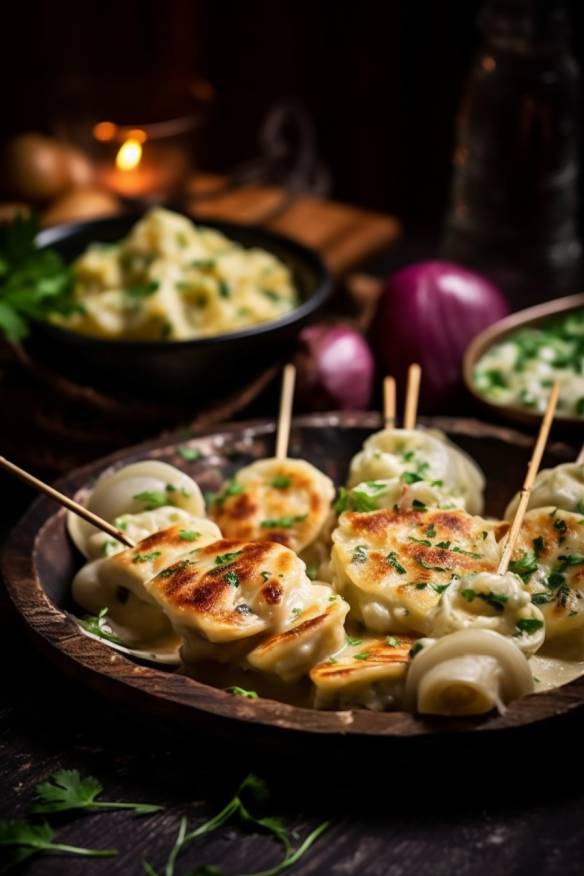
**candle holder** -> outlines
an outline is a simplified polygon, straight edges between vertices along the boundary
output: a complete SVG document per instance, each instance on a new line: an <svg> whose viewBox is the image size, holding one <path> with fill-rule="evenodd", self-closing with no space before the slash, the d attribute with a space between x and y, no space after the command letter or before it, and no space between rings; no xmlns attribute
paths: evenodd
<svg viewBox="0 0 584 876"><path fill-rule="evenodd" d="M81 149L90 159L94 167L97 185L132 205L180 201L187 178L193 172L197 132L200 128L205 115L205 109L213 94L211 87L201 80L188 81L155 77L117 77L97 80L77 79L62 83L59 90L59 110L53 115L55 135Z"/></svg>

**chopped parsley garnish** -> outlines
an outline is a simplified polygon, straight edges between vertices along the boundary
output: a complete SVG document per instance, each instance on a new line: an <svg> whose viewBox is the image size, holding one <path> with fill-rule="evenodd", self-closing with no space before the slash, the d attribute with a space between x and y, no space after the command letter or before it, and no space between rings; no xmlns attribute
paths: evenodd
<svg viewBox="0 0 584 876"><path fill-rule="evenodd" d="M423 648L424 647L422 643L418 642L417 642L410 648L409 655L410 659L413 659Z"/></svg>
<svg viewBox="0 0 584 876"><path fill-rule="evenodd" d="M365 661L366 660L370 657L370 653L368 652L360 652L360 653L353 655L355 660Z"/></svg>
<svg viewBox="0 0 584 876"><path fill-rule="evenodd" d="M227 583L234 587L238 587L240 585L240 581L239 577L235 571L231 570L225 574L224 579Z"/></svg>
<svg viewBox="0 0 584 876"><path fill-rule="evenodd" d="M284 528L289 528L298 523L304 522L307 518L308 514L292 516L285 516L278 518L273 518L264 520L260 523L261 528L271 529Z"/></svg>
<svg viewBox="0 0 584 876"><path fill-rule="evenodd" d="M302 614L304 610L298 607L297 607L292 609L292 615L295 620L299 618Z"/></svg>
<svg viewBox="0 0 584 876"><path fill-rule="evenodd" d="M539 558L541 554L545 551L545 543L543 537L539 536L532 541L536 558Z"/></svg>
<svg viewBox="0 0 584 876"><path fill-rule="evenodd" d="M314 565L307 565L306 569L306 573L308 578L313 581L318 577L318 566Z"/></svg>
<svg viewBox="0 0 584 876"><path fill-rule="evenodd" d="M261 576L265 583L270 577L270 572L269 572L266 570L262 570L260 573Z"/></svg>
<svg viewBox="0 0 584 876"><path fill-rule="evenodd" d="M393 568L401 575L406 574L406 570L399 562L395 551L390 551L386 556L386 560L389 565Z"/></svg>
<svg viewBox="0 0 584 876"><path fill-rule="evenodd" d="M112 857L118 854L116 849L95 849L85 848L54 842L55 830L45 821L41 823L32 823L23 819L0 819L0 847L12 847L14 851L3 856L3 865L2 872L6 872L34 855L44 852L54 852L96 858ZM69 868L64 865L64 871Z"/></svg>
<svg viewBox="0 0 584 876"><path fill-rule="evenodd" d="M395 637L389 635L386 639L386 644L391 647L399 647L401 643L399 639Z"/></svg>
<svg viewBox="0 0 584 876"><path fill-rule="evenodd" d="M133 499L142 503L145 511L155 510L169 504L169 499L167 493L160 491L145 491L133 496Z"/></svg>
<svg viewBox="0 0 584 876"><path fill-rule="evenodd" d="M460 591L461 595L466 601L471 602L476 598L480 599L497 610L503 610L508 600L508 595L495 593L491 591L487 592L479 592L469 588Z"/></svg>
<svg viewBox="0 0 584 876"><path fill-rule="evenodd" d="M237 483L235 480L230 480L219 495L216 495L213 499L214 504L221 506L227 498L243 493L245 489L243 485Z"/></svg>
<svg viewBox="0 0 584 876"><path fill-rule="evenodd" d="M224 554L220 554L215 557L215 565L225 565L232 562L239 556L243 553L243 550L232 552L228 552Z"/></svg>
<svg viewBox="0 0 584 876"><path fill-rule="evenodd" d="M143 553L137 553L133 558L132 563L140 563L152 561L161 556L161 551L156 550L151 552Z"/></svg>
<svg viewBox="0 0 584 876"><path fill-rule="evenodd" d="M436 530L433 524L431 524L426 530L426 536L431 539L435 537L436 535Z"/></svg>
<svg viewBox="0 0 584 876"><path fill-rule="evenodd" d="M452 547L452 551L460 554L468 556L472 558L478 559L482 557L482 554L465 550L457 546Z"/></svg>
<svg viewBox="0 0 584 876"><path fill-rule="evenodd" d="M378 505L376 499L372 497L365 492L356 488L350 491L349 502L353 510L360 513L365 513L378 510Z"/></svg>
<svg viewBox="0 0 584 876"><path fill-rule="evenodd" d="M584 555L580 554L572 554L568 555L560 555L558 558L559 562L561 562L564 567L573 566L584 564Z"/></svg>
<svg viewBox="0 0 584 876"><path fill-rule="evenodd" d="M416 557L415 560L418 565L427 570L441 573L442 572L446 572L449 570L445 568L437 566L433 566L427 563L424 559L420 557Z"/></svg>
<svg viewBox="0 0 584 876"><path fill-rule="evenodd" d="M450 540L446 540L446 541L437 542L436 547L440 549L444 549L449 550L451 546L451 542Z"/></svg>
<svg viewBox="0 0 584 876"><path fill-rule="evenodd" d="M227 299L231 297L231 289L228 283L222 279L219 279L218 282L219 293L220 297Z"/></svg>
<svg viewBox="0 0 584 876"><path fill-rule="evenodd" d="M421 539L411 536L410 535L409 540L412 542L426 546L431 547L431 541L427 539Z"/></svg>
<svg viewBox="0 0 584 876"><path fill-rule="evenodd" d="M422 481L424 479L420 475L414 472L403 472L400 476L400 480L409 485L418 482Z"/></svg>
<svg viewBox="0 0 584 876"><path fill-rule="evenodd" d="M105 607L100 610L97 616L89 615L84 616L82 619L78 619L79 626L87 632L114 644L123 645L123 641L112 632L107 626L106 616L109 608Z"/></svg>
<svg viewBox="0 0 584 876"><path fill-rule="evenodd" d="M352 563L366 563L368 556L367 548L362 545L358 545L354 550L351 560Z"/></svg>
<svg viewBox="0 0 584 876"><path fill-rule="evenodd" d="M181 457L186 461L195 461L201 458L202 454L199 449L186 446L178 447L178 452Z"/></svg>
<svg viewBox="0 0 584 876"><path fill-rule="evenodd" d="M347 644L353 646L357 646L361 644L362 644L363 640L359 638L353 637L347 634L346 638Z"/></svg>
<svg viewBox="0 0 584 876"><path fill-rule="evenodd" d="M556 519L553 524L554 528L560 533L559 540L560 545L565 539L565 534L567 530L567 525L564 519Z"/></svg>
<svg viewBox="0 0 584 876"><path fill-rule="evenodd" d="M449 583L447 584L436 584L438 585L433 584L431 585L433 590L438 594L440 595L449 587Z"/></svg>
<svg viewBox="0 0 584 876"><path fill-rule="evenodd" d="M256 691L248 690L238 686L231 686L224 689L227 692L233 695L249 699L257 699L258 695Z"/></svg>
<svg viewBox="0 0 584 876"><path fill-rule="evenodd" d="M188 541L191 542L196 540L201 537L201 533L191 530L181 529L179 532L179 538L184 541Z"/></svg>
<svg viewBox="0 0 584 876"><path fill-rule="evenodd" d="M151 281L147 283L127 288L125 291L128 296L132 298L139 299L149 297L155 293L159 288L161 284L157 281Z"/></svg>
<svg viewBox="0 0 584 876"><path fill-rule="evenodd" d="M413 509L421 511L425 511L427 510L427 506L422 502L416 499L414 499L412 503L412 505Z"/></svg>
<svg viewBox="0 0 584 876"><path fill-rule="evenodd" d="M525 634L529 635L538 631L544 626L544 622L538 619L532 618L523 618L518 620L516 624L517 635L521 635Z"/></svg>
<svg viewBox="0 0 584 876"><path fill-rule="evenodd" d="M289 488L292 482L290 478L284 475L280 475L273 478L271 482L271 486L277 489L285 489Z"/></svg>
<svg viewBox="0 0 584 876"><path fill-rule="evenodd" d="M110 556L116 552L120 543L111 539L106 539L101 546L101 554L106 557Z"/></svg>
<svg viewBox="0 0 584 876"><path fill-rule="evenodd" d="M532 574L536 572L539 568L536 555L535 553L523 551L522 556L518 559L511 561L509 565L509 570L521 577L524 582L528 582Z"/></svg>

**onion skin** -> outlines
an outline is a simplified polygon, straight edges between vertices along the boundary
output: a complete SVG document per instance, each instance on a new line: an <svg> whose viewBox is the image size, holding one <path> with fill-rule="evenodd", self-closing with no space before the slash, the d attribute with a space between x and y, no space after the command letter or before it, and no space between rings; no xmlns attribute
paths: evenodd
<svg viewBox="0 0 584 876"><path fill-rule="evenodd" d="M301 349L296 358L298 377L298 397L313 409L367 410L371 398L374 373L374 359L368 344L360 333L348 325L323 325L308 326L300 334Z"/></svg>
<svg viewBox="0 0 584 876"><path fill-rule="evenodd" d="M452 399L462 382L461 365L464 352L473 338L486 327L499 320L509 312L508 304L500 291L484 277L453 263L438 261L429 261L411 265L390 276L381 295L373 323L373 341L384 373L393 374L399 382L405 381L408 365L417 361L423 368L422 401L426 410L437 409Z"/></svg>

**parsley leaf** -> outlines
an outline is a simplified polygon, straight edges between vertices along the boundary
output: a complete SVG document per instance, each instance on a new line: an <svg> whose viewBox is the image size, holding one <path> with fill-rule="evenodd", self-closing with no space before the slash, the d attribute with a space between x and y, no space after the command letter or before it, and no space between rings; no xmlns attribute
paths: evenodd
<svg viewBox="0 0 584 876"><path fill-rule="evenodd" d="M78 625L87 632L114 644L123 645L123 641L113 633L107 625L106 616L108 612L108 608L106 607L101 609L97 616L91 615L86 615L82 618L77 620Z"/></svg>
<svg viewBox="0 0 584 876"><path fill-rule="evenodd" d="M341 486L339 490L338 496L333 506L335 512L339 515L347 510L349 498L349 491L345 487Z"/></svg>
<svg viewBox="0 0 584 876"><path fill-rule="evenodd" d="M510 571L521 577L524 582L528 582L532 574L537 571L539 567L535 553L526 552L524 551L519 559L511 561L509 565Z"/></svg>
<svg viewBox="0 0 584 876"><path fill-rule="evenodd" d="M409 485L418 482L422 481L424 479L420 475L414 472L403 472L400 477L401 481Z"/></svg>
<svg viewBox="0 0 584 876"><path fill-rule="evenodd" d="M167 494L161 491L145 491L133 496L134 499L142 503L145 511L155 510L169 504L169 500Z"/></svg>
<svg viewBox="0 0 584 876"><path fill-rule="evenodd" d="M161 556L161 551L156 550L146 553L137 553L133 558L132 563L141 563L151 561Z"/></svg>
<svg viewBox="0 0 584 876"><path fill-rule="evenodd" d="M179 455L186 461L195 461L201 458L202 454L199 449L186 446L182 446L178 448Z"/></svg>
<svg viewBox="0 0 584 876"><path fill-rule="evenodd" d="M239 577L235 571L231 570L224 575L225 581L232 586L237 587L240 585L240 581Z"/></svg>
<svg viewBox="0 0 584 876"><path fill-rule="evenodd" d="M215 557L215 565L224 565L233 562L237 557L244 552L240 549L239 551L224 553L226 554L220 554Z"/></svg>
<svg viewBox="0 0 584 876"><path fill-rule="evenodd" d="M249 699L257 699L258 695L256 691L248 690L244 689L238 686L232 686L224 689L227 692L233 695L238 696Z"/></svg>
<svg viewBox="0 0 584 876"><path fill-rule="evenodd" d="M82 848L60 843L53 842L56 833L48 823L34 824L22 819L0 819L0 846L14 847L15 851L8 865L3 867L3 872L39 852L61 852L86 857L103 858L117 856L117 850L111 849L96 849Z"/></svg>
<svg viewBox="0 0 584 876"><path fill-rule="evenodd" d="M351 560L352 563L366 563L368 556L367 548L362 545L357 545L354 550Z"/></svg>
<svg viewBox="0 0 584 876"><path fill-rule="evenodd" d="M285 528L289 528L293 526L297 523L300 523L306 520L308 514L292 516L285 516L278 518L266 519L261 522L260 527L268 529Z"/></svg>
<svg viewBox="0 0 584 876"><path fill-rule="evenodd" d="M158 805L138 803L100 801L96 799L103 792L103 787L99 781L92 776L82 777L77 770L62 769L52 774L49 781L41 783L36 786L37 800L31 807L31 812L42 814L82 809L92 811L122 809L131 810L140 816L160 811L163 807Z"/></svg>
<svg viewBox="0 0 584 876"><path fill-rule="evenodd" d="M191 530L180 529L179 534L179 538L184 541L188 541L191 542L196 540L201 537L201 533Z"/></svg>
<svg viewBox="0 0 584 876"><path fill-rule="evenodd" d="M397 573L401 575L406 574L406 569L400 564L395 551L390 551L386 556L386 560L391 567L394 568Z"/></svg>
<svg viewBox="0 0 584 876"><path fill-rule="evenodd" d="M290 478L286 476L280 475L273 478L271 482L271 486L277 489L287 489L292 483Z"/></svg>
<svg viewBox="0 0 584 876"><path fill-rule="evenodd" d="M539 630L544 626L544 622L538 619L532 618L524 618L517 621L516 626L517 631L516 635L531 634Z"/></svg>

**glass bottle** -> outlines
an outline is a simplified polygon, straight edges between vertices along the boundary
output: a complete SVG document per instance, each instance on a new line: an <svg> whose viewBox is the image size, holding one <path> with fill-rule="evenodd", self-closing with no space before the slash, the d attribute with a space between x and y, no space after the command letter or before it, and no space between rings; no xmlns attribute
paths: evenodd
<svg viewBox="0 0 584 876"><path fill-rule="evenodd" d="M579 68L569 46L570 29L565 0L490 0L485 6L480 24L485 39L473 65L460 114L450 208L441 247L441 256L477 268L500 286L516 307L580 290L581 246L577 231L579 143Z"/></svg>

